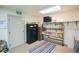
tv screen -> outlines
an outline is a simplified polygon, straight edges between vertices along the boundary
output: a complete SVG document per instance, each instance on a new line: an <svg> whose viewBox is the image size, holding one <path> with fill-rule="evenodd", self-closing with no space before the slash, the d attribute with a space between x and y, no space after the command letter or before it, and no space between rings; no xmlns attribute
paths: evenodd
<svg viewBox="0 0 79 59"><path fill-rule="evenodd" d="M51 22L51 17L48 16L43 18L43 22Z"/></svg>

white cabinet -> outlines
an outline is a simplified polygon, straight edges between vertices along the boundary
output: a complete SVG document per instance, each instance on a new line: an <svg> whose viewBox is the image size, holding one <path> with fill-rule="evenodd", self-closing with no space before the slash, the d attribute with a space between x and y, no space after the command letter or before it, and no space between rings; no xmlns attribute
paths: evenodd
<svg viewBox="0 0 79 59"><path fill-rule="evenodd" d="M74 48L74 39L79 39L75 37L77 37L78 36L79 38L78 34L77 35L78 31L76 31L77 27L76 26L76 22L68 22L70 23L65 23L64 26L65 27L64 32L64 43L67 44L68 47L70 48Z"/></svg>

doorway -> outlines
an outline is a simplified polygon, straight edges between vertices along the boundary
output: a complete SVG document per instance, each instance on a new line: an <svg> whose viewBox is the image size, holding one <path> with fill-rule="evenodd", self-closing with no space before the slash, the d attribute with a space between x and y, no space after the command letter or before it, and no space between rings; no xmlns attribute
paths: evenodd
<svg viewBox="0 0 79 59"><path fill-rule="evenodd" d="M10 48L12 48L25 43L24 36L24 22L25 24L24 19L23 21L21 16L8 15L8 24L9 36L9 40L8 40Z"/></svg>

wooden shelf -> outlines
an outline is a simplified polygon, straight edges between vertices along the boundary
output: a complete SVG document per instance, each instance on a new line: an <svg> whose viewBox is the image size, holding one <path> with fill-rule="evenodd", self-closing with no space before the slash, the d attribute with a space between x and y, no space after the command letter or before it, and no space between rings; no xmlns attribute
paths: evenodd
<svg viewBox="0 0 79 59"><path fill-rule="evenodd" d="M54 34L63 34L63 32L51 32Z"/></svg>
<svg viewBox="0 0 79 59"><path fill-rule="evenodd" d="M63 30L63 28L52 28L52 30Z"/></svg>
<svg viewBox="0 0 79 59"><path fill-rule="evenodd" d="M65 44L61 41L60 41L53 39L46 39L46 41L48 41L58 44L63 45Z"/></svg>
<svg viewBox="0 0 79 59"><path fill-rule="evenodd" d="M45 28L48 30L63 30L63 28Z"/></svg>
<svg viewBox="0 0 79 59"><path fill-rule="evenodd" d="M63 41L63 38L58 38L54 37L50 37L48 38L53 39Z"/></svg>
<svg viewBox="0 0 79 59"><path fill-rule="evenodd" d="M61 43L63 45L64 44L64 27L62 22L54 22L49 24L48 26L46 25L46 30L49 30L51 33L48 32L48 33L47 32L46 33L45 32L41 34L48 36L47 38L48 38L48 40L52 41L52 42L56 42L57 43L58 42L58 43ZM50 25L50 27L48 27ZM45 23L44 26L45 26ZM48 28L47 27L48 27Z"/></svg>
<svg viewBox="0 0 79 59"><path fill-rule="evenodd" d="M63 35L63 32L54 32L50 31L53 33L43 32L42 33L42 34L47 35L51 35L52 37L52 34L58 34Z"/></svg>

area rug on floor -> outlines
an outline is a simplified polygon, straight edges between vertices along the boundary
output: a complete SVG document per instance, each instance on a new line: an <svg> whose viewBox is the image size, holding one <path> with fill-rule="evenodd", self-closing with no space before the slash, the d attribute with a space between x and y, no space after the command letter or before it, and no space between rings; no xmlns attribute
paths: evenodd
<svg viewBox="0 0 79 59"><path fill-rule="evenodd" d="M51 53L51 52L54 48L56 45L56 44L49 42L45 42L47 41L44 42L33 47L29 49L29 53Z"/></svg>

